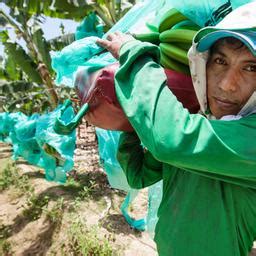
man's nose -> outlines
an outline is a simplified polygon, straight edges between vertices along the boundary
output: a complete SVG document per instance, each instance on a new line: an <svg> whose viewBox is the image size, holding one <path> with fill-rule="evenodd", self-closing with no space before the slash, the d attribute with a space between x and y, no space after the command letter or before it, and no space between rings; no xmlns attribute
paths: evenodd
<svg viewBox="0 0 256 256"><path fill-rule="evenodd" d="M219 86L223 91L227 91L235 92L237 90L238 80L239 80L238 75L238 71L232 68L226 70L223 77L220 82Z"/></svg>

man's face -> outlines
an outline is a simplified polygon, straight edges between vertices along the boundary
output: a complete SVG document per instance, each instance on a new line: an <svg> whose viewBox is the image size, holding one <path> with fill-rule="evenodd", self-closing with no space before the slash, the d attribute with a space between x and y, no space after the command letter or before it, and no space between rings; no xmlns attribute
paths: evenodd
<svg viewBox="0 0 256 256"><path fill-rule="evenodd" d="M218 119L226 115L236 115L242 108L256 89L256 59L245 46L239 47L239 42L235 42L235 45L228 43L223 39L216 42L210 55L207 65L207 95L209 107L213 115Z"/></svg>

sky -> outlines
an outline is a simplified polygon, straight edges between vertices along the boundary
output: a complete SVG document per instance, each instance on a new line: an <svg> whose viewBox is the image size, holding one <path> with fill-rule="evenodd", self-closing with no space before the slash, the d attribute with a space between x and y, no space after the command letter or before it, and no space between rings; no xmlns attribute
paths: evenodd
<svg viewBox="0 0 256 256"><path fill-rule="evenodd" d="M44 33L46 40L48 40L58 36L61 35L60 25L63 23L65 33L71 33L75 32L78 23L72 20L66 20L54 18L46 17L46 19L43 25L42 24L42 29ZM0 9L2 9L6 12L9 13L9 8L4 5L6 4L0 3ZM3 55L3 46L0 42L0 55ZM13 33L10 29L10 36L13 37L15 36L14 31ZM24 42L20 41L21 44L24 44L22 43ZM1 32L1 27L0 30Z"/></svg>

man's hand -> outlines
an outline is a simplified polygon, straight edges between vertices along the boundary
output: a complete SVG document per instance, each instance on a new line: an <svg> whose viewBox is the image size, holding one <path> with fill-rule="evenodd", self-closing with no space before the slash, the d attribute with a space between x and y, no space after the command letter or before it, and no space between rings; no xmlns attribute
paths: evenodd
<svg viewBox="0 0 256 256"><path fill-rule="evenodd" d="M108 35L107 38L108 39L98 39L96 42L98 45L104 48L110 52L116 59L119 59L119 52L122 45L126 42L135 39L129 34L124 34L120 32L115 32L113 33Z"/></svg>

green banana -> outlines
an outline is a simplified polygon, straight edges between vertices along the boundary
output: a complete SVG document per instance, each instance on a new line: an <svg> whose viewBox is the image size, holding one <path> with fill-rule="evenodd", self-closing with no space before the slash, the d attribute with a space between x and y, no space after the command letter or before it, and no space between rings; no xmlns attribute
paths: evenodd
<svg viewBox="0 0 256 256"><path fill-rule="evenodd" d="M176 24L171 28L174 29L186 29L195 30L199 30L201 27L196 24L190 20L186 19L188 20L184 20Z"/></svg>
<svg viewBox="0 0 256 256"><path fill-rule="evenodd" d="M186 20L187 20L187 18L177 10L174 8L171 9L165 13L160 21L158 29L159 32L161 33L166 30L169 29L170 29L176 24L181 21Z"/></svg>
<svg viewBox="0 0 256 256"><path fill-rule="evenodd" d="M188 66L185 65L180 63L175 60L174 60L166 55L162 52L160 52L160 64L165 68L166 68L179 72L186 74L190 74L190 70L189 70Z"/></svg>
<svg viewBox="0 0 256 256"><path fill-rule="evenodd" d="M154 44L158 44L160 43L159 36L160 34L157 32L149 32L151 33L135 34L134 35L135 39L139 40L143 42L149 42Z"/></svg>
<svg viewBox="0 0 256 256"><path fill-rule="evenodd" d="M190 48L192 44L190 43L183 43L179 42L175 42L171 44L173 44L173 45L178 47L184 50L188 51Z"/></svg>
<svg viewBox="0 0 256 256"><path fill-rule="evenodd" d="M193 38L197 32L197 31L186 29L171 29L166 31L165 31L161 33L159 37L161 42L165 42L163 43L170 42L175 42L190 43L191 45Z"/></svg>
<svg viewBox="0 0 256 256"><path fill-rule="evenodd" d="M166 55L177 61L178 61L186 65L188 65L187 51L180 48L174 45L166 43L160 43L160 51L162 52Z"/></svg>

